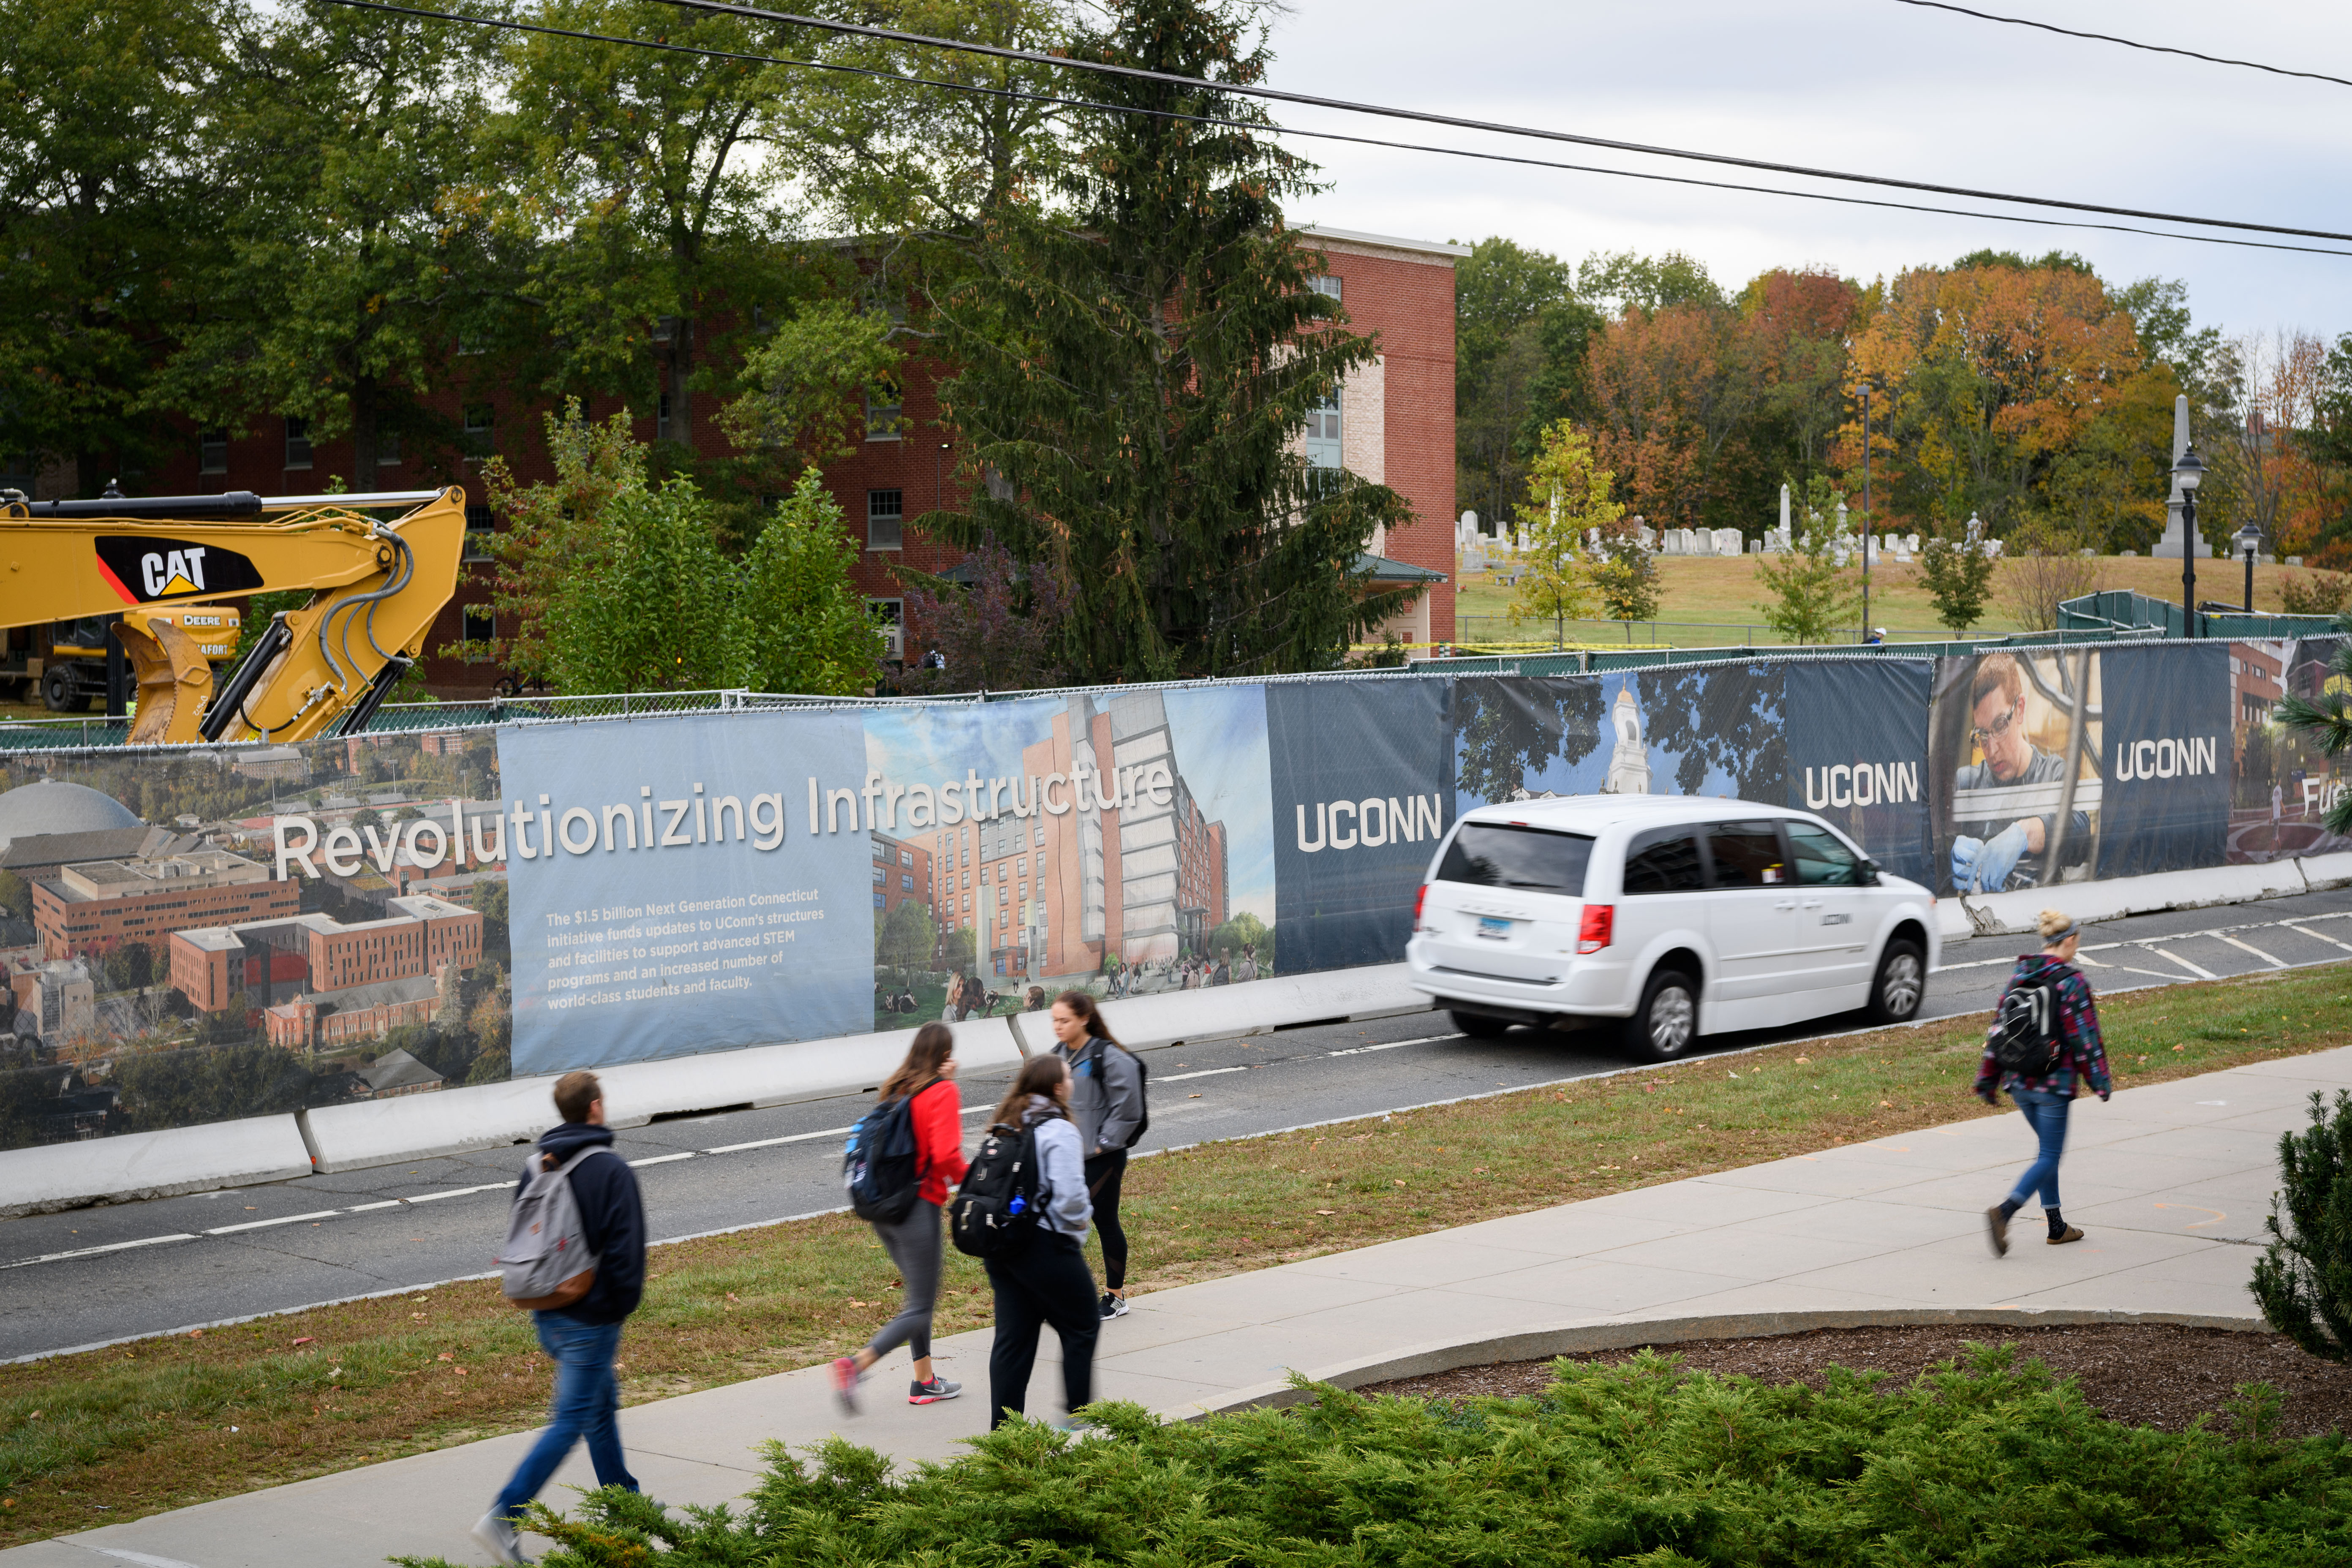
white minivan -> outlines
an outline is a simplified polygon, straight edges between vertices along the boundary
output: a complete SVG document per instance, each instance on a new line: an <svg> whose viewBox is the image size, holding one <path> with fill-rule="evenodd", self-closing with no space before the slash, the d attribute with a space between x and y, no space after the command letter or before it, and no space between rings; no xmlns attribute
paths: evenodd
<svg viewBox="0 0 2352 1568"><path fill-rule="evenodd" d="M1931 894L1920 886L1885 873L1833 827L1800 810L1719 798L1599 795L1482 805L1462 816L1436 851L1418 897L1407 954L1411 984L1434 998L1466 1035L1492 1037L1513 1025L1621 1021L1627 1046L1651 1061L1682 1058L1700 1035L1770 1027L1860 1007L1883 1023L1915 1016L1940 951Z"/></svg>

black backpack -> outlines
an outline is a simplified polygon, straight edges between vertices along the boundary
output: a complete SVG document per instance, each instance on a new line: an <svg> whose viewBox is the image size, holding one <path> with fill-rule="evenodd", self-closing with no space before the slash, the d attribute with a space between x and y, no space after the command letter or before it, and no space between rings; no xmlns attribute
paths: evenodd
<svg viewBox="0 0 2352 1568"><path fill-rule="evenodd" d="M896 1224L910 1214L919 1194L921 1173L918 1167L918 1147L912 1121L910 1097L898 1097L878 1102L853 1127L844 1156L844 1182L856 1216L870 1223Z"/></svg>
<svg viewBox="0 0 2352 1568"><path fill-rule="evenodd" d="M1038 1152L1034 1129L1011 1129L1001 1124L991 1126L950 1206L950 1232L956 1248L968 1256L982 1258L1007 1257L1025 1247L1043 1220L1037 1169Z"/></svg>
<svg viewBox="0 0 2352 1568"><path fill-rule="evenodd" d="M2012 984L1999 1000L1989 1042L1998 1065L2006 1072L2031 1079L2048 1075L2057 1061L2062 1045L2054 986L2045 981L2022 981Z"/></svg>

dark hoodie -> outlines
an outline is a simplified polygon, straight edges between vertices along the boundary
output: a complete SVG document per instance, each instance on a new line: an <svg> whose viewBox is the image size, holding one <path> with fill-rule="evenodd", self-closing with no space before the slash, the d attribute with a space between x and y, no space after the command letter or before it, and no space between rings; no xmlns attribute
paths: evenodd
<svg viewBox="0 0 2352 1568"><path fill-rule="evenodd" d="M619 1321L634 1311L642 1297L645 1274L646 1227L641 1196L634 1171L617 1154L584 1160L568 1177L582 1219L586 1246L597 1258L596 1276L586 1297L560 1313L585 1325L595 1326ZM610 1128L568 1121L548 1130L538 1142L537 1151L560 1163L590 1147L610 1147L614 1139Z"/></svg>

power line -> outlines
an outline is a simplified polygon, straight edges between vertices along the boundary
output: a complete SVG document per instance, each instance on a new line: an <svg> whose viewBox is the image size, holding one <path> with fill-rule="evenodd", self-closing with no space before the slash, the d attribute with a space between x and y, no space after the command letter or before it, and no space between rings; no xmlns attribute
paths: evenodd
<svg viewBox="0 0 2352 1568"><path fill-rule="evenodd" d="M1156 82L1220 95L1240 96L1488 132L1847 183L1862 184L1952 196L2310 238L2352 242L2352 234L2199 216L1948 185L1626 142L1574 132L1488 121L1244 84L1225 83L1040 51L1005 47L769 10L722 0L662 0L678 8L1053 67Z"/></svg>
<svg viewBox="0 0 2352 1568"><path fill-rule="evenodd" d="M2273 74L2352 87L2352 79L2315 72L2294 70L2257 62L2208 55L2194 50L2147 43L2110 35L2073 29L2031 19L1990 14L1939 0L1898 0L1898 3L1947 11L1987 21L2028 27L2076 38L2110 43L2145 51L2179 56L2215 64L2250 68Z"/></svg>
<svg viewBox="0 0 2352 1568"><path fill-rule="evenodd" d="M805 68L865 77L882 81L1058 106L1374 147L1706 188L2049 227L2094 229L2202 243L2338 257L2352 256L2352 252L2277 242L2182 233L2080 219L2045 218L1711 180L1310 130L913 76L837 63L725 50L401 5L383 0L330 0L345 7L722 59Z"/></svg>

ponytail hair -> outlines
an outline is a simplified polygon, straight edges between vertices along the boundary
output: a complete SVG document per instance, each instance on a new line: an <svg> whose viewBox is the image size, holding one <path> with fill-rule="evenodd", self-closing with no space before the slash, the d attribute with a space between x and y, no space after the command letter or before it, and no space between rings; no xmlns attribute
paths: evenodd
<svg viewBox="0 0 2352 1568"><path fill-rule="evenodd" d="M1089 1039L1098 1039L1127 1049L1109 1030L1094 996L1087 991L1075 989L1062 993L1055 998L1055 1004L1068 1007L1072 1013L1085 1026Z"/></svg>
<svg viewBox="0 0 2352 1568"><path fill-rule="evenodd" d="M879 1100L909 1097L942 1079L941 1067L953 1052L954 1037L948 1024L933 1020L919 1027L905 1058L880 1088Z"/></svg>
<svg viewBox="0 0 2352 1568"><path fill-rule="evenodd" d="M1057 1090L1068 1081L1068 1068L1062 1058L1048 1051L1027 1058L1010 1089L991 1117L992 1125L1016 1129L1021 1127L1024 1111L1032 1096L1041 1096L1053 1102ZM1057 1105L1052 1115L1066 1115Z"/></svg>

